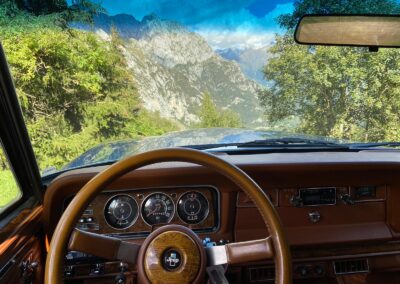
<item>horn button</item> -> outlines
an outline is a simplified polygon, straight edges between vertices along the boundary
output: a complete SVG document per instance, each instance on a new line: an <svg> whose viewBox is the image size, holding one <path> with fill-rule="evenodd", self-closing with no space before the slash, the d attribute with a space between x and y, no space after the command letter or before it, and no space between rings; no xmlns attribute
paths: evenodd
<svg viewBox="0 0 400 284"><path fill-rule="evenodd" d="M143 283L190 283L197 282L199 277L205 269L205 258L204 249L198 236L192 231L182 226L174 225L168 225L156 230L148 236L142 246L138 261L139 275Z"/></svg>
<svg viewBox="0 0 400 284"><path fill-rule="evenodd" d="M172 271L179 268L182 262L182 257L178 250L172 249L168 249L164 252L163 257L163 267L168 271Z"/></svg>

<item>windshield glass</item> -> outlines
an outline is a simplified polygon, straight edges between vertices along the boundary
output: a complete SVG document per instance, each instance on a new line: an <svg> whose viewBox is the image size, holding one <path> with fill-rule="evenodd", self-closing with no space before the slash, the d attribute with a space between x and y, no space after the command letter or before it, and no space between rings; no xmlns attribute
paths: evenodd
<svg viewBox="0 0 400 284"><path fill-rule="evenodd" d="M245 0L241 1L221 0L184 1L180 0L105 0L101 1L77 0L38 1L32 0L15 1L3 0L0 5L0 37L7 56L22 109L40 169L46 174L58 170L117 160L138 152L157 148L207 144L236 143L263 139L296 137L337 142L357 142L400 141L400 50L380 48L378 52L369 52L368 48L297 45L292 34L299 19L305 14L345 13L350 14L400 14L400 3L394 0L341 1L287 0Z"/></svg>

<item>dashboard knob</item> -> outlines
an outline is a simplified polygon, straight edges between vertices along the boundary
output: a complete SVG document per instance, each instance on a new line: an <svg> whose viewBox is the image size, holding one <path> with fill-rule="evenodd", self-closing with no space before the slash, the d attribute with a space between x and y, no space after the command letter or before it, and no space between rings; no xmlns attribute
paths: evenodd
<svg viewBox="0 0 400 284"><path fill-rule="evenodd" d="M304 205L302 198L298 196L292 196L290 200L290 202L293 206L298 207L303 207Z"/></svg>
<svg viewBox="0 0 400 284"><path fill-rule="evenodd" d="M308 268L305 266L299 266L297 269L298 274L302 277L306 277L308 274Z"/></svg>
<svg viewBox="0 0 400 284"><path fill-rule="evenodd" d="M341 199L345 204L350 205L354 205L355 203L354 201L349 194L344 194L340 196Z"/></svg>
<svg viewBox="0 0 400 284"><path fill-rule="evenodd" d="M317 211L312 211L307 215L309 215L309 219L312 223L316 223L320 221L321 217L320 213Z"/></svg>
<svg viewBox="0 0 400 284"><path fill-rule="evenodd" d="M126 282L126 276L122 273L118 275L117 275L115 279L115 283L118 284L125 284Z"/></svg>
<svg viewBox="0 0 400 284"><path fill-rule="evenodd" d="M320 276L324 274L325 270L321 265L316 265L314 270L316 275Z"/></svg>

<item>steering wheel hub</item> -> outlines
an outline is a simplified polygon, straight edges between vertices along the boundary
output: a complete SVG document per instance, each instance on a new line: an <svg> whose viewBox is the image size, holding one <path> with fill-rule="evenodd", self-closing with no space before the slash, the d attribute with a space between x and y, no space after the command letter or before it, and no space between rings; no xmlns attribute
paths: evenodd
<svg viewBox="0 0 400 284"><path fill-rule="evenodd" d="M185 227L177 225L167 225L152 232L147 238L141 247L138 259L138 270L140 283L169 283L198 283L204 274L206 262L205 252L200 239L193 231Z"/></svg>

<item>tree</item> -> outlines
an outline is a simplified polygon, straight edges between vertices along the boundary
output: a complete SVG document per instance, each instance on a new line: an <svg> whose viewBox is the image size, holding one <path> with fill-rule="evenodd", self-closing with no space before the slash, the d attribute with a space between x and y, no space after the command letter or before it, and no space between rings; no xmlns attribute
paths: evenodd
<svg viewBox="0 0 400 284"><path fill-rule="evenodd" d="M204 93L202 104L200 108L200 114L199 112L200 122L199 127L205 128L214 127L241 127L242 125L240 118L237 114L229 110L219 110L213 100L209 93Z"/></svg>
<svg viewBox="0 0 400 284"><path fill-rule="evenodd" d="M65 29L69 29L69 23L74 22L78 22L92 24L94 20L94 16L100 13L105 13L106 11L101 5L96 3L89 0L72 0L72 5L68 6L67 9L63 10L60 14L60 18L58 24L61 28Z"/></svg>
<svg viewBox="0 0 400 284"><path fill-rule="evenodd" d="M292 117L299 118L300 123L295 130L312 134L366 141L391 140L400 140L400 132L397 127L400 123L400 52L395 49L382 49L377 53L371 53L365 48L342 47L306 46L294 44L291 28L302 13L310 13L350 11L373 12L372 8L376 1L324 1L295 1L295 9L293 14L279 18L281 25L289 29L285 35L276 37L276 43L269 51L273 55L264 69L265 78L271 82L271 87L259 93L259 97L266 110L267 118L271 124ZM399 5L393 1L379 1L378 8L390 12L395 11ZM335 10L336 6L340 11Z"/></svg>

